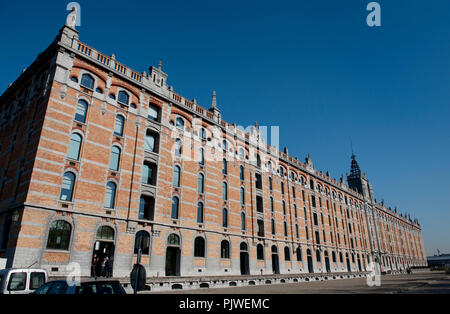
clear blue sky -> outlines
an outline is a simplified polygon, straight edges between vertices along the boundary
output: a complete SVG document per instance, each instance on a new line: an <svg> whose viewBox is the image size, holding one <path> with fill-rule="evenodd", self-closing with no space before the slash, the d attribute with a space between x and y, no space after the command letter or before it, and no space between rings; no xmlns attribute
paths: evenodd
<svg viewBox="0 0 450 314"><path fill-rule="evenodd" d="M129 1L79 1L82 7L82 25L79 29L81 40L109 55L115 53L119 61L140 72L163 60L163 67L176 91L189 99L196 97L200 104L209 108L212 91L217 90L219 106L227 122L248 126L258 121L259 125L280 126L280 144L289 148L290 154L303 160L310 152L317 169L330 172L335 179L350 170L350 136L361 167L372 183L378 200L385 199L387 204L420 219L428 255L437 249L450 253L450 165L449 126L450 74L450 2L446 0L379 0L382 11L382 28L369 28L366 23L368 0L323 1L317 0L277 1L193 0ZM0 89L4 91L55 37L66 20L66 1L0 1L0 31L2 42L0 53Z"/></svg>

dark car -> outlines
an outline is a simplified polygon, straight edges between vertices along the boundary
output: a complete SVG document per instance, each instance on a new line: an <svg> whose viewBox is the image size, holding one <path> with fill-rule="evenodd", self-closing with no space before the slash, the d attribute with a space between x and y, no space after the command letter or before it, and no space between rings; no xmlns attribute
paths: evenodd
<svg viewBox="0 0 450 314"><path fill-rule="evenodd" d="M61 281L52 281L45 284L35 291L33 294L40 295L56 295L60 294L75 295L122 295L127 294L119 281L97 281L77 283L73 285L69 285L67 281L59 280Z"/></svg>

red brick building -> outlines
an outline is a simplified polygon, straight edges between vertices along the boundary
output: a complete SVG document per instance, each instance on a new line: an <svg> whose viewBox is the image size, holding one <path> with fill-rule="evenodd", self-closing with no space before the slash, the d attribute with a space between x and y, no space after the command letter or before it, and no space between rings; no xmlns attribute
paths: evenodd
<svg viewBox="0 0 450 314"><path fill-rule="evenodd" d="M83 276L91 276L94 257L108 257L114 277L128 277L140 249L147 276L184 276L211 275L331 273L364 271L370 262L379 261L386 270L402 270L410 266L427 265L419 222L389 209L374 200L372 188L353 156L351 175L338 181L316 170L310 157L303 163L265 142L257 126L245 131L222 120L215 94L209 111L175 93L160 65L149 69L149 73L139 73L79 41L78 30L66 25L56 39L0 97L0 257L8 258L7 267L39 267L47 269L52 277L65 275L68 263L80 263Z"/></svg>

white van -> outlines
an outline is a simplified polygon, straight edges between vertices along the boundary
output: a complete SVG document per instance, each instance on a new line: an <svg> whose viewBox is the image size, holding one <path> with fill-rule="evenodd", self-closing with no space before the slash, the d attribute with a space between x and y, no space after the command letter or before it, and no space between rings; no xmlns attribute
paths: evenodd
<svg viewBox="0 0 450 314"><path fill-rule="evenodd" d="M0 271L0 294L28 294L32 293L48 281L48 277L46 270L37 269L5 269Z"/></svg>

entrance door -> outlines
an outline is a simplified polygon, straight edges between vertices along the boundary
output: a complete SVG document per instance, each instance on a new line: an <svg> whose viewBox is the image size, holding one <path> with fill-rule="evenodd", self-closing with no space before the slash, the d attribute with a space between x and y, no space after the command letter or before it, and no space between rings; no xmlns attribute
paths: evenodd
<svg viewBox="0 0 450 314"><path fill-rule="evenodd" d="M328 255L325 259L326 271L328 273L332 272L331 271L329 259Z"/></svg>
<svg viewBox="0 0 450 314"><path fill-rule="evenodd" d="M248 275L250 274L249 269L249 256L247 252L241 252L240 255L240 261L241 275Z"/></svg>
<svg viewBox="0 0 450 314"><path fill-rule="evenodd" d="M350 272L351 272L351 267L349 257L348 256L346 257L347 271Z"/></svg>
<svg viewBox="0 0 450 314"><path fill-rule="evenodd" d="M272 265L273 273L276 274L280 274L279 259L278 254L272 254Z"/></svg>
<svg viewBox="0 0 450 314"><path fill-rule="evenodd" d="M94 246L93 254L92 258L91 277L112 277L113 275L114 254L115 248L114 243L110 242L97 241Z"/></svg>
<svg viewBox="0 0 450 314"><path fill-rule="evenodd" d="M168 247L166 253L166 276L180 276L180 267L181 251L179 247Z"/></svg>
<svg viewBox="0 0 450 314"><path fill-rule="evenodd" d="M310 274L314 273L313 262L311 252L308 248L307 253L307 259L308 267L308 271Z"/></svg>

